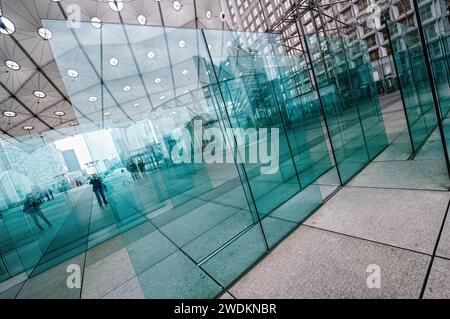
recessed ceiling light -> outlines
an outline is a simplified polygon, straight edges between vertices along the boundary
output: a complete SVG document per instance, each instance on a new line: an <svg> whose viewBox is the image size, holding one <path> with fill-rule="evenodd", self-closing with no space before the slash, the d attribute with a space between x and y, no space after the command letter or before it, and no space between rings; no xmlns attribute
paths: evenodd
<svg viewBox="0 0 450 319"><path fill-rule="evenodd" d="M184 90L183 93L186 94L190 92L188 90Z"/></svg>
<svg viewBox="0 0 450 319"><path fill-rule="evenodd" d="M109 64L113 66L117 66L119 64L119 60L117 58L113 57L114 58L110 58L109 63Z"/></svg>
<svg viewBox="0 0 450 319"><path fill-rule="evenodd" d="M0 28L0 32L7 35L13 34L15 31L15 26L12 22L12 21L7 18L3 16L0 16L0 22L1 27Z"/></svg>
<svg viewBox="0 0 450 319"><path fill-rule="evenodd" d="M38 34L41 35L39 36L45 40L49 40L52 39L53 35L51 31L43 27L38 30Z"/></svg>
<svg viewBox="0 0 450 319"><path fill-rule="evenodd" d="M131 90L131 86L127 85L123 87L123 91L128 92Z"/></svg>
<svg viewBox="0 0 450 319"><path fill-rule="evenodd" d="M74 122L70 123L70 126L77 126L80 124L77 122Z"/></svg>
<svg viewBox="0 0 450 319"><path fill-rule="evenodd" d="M5 60L5 65L10 69L15 71L20 69L20 65L16 62L12 60L7 60L6 62Z"/></svg>
<svg viewBox="0 0 450 319"><path fill-rule="evenodd" d="M110 7L113 11L120 12L122 10L123 10L124 5L123 0L108 0L108 3Z"/></svg>
<svg viewBox="0 0 450 319"><path fill-rule="evenodd" d="M186 46L186 42L184 40L180 40L178 44L180 48L184 48Z"/></svg>
<svg viewBox="0 0 450 319"><path fill-rule="evenodd" d="M207 20L211 19L212 15L211 11L209 9L206 13L206 19L209 19Z"/></svg>
<svg viewBox="0 0 450 319"><path fill-rule="evenodd" d="M43 92L39 90L37 90L33 92L34 96L38 98L45 98L46 96L47 95Z"/></svg>
<svg viewBox="0 0 450 319"><path fill-rule="evenodd" d="M4 116L9 117L15 117L17 115L16 112L12 111L4 111L3 114Z"/></svg>
<svg viewBox="0 0 450 319"><path fill-rule="evenodd" d="M93 17L91 20L91 24L94 28L99 29L102 27L102 23L101 19L97 17Z"/></svg>
<svg viewBox="0 0 450 319"><path fill-rule="evenodd" d="M69 69L67 72L68 76L73 78L77 78L79 75L78 71L77 71L73 69Z"/></svg>
<svg viewBox="0 0 450 319"><path fill-rule="evenodd" d="M151 60L155 58L155 53L153 51L149 51L147 55L148 58L151 59Z"/></svg>
<svg viewBox="0 0 450 319"><path fill-rule="evenodd" d="M34 126L28 125L27 125L22 128L25 130L30 131L34 129Z"/></svg>
<svg viewBox="0 0 450 319"><path fill-rule="evenodd" d="M162 79L161 78L157 78L153 81L157 84L161 83Z"/></svg>
<svg viewBox="0 0 450 319"><path fill-rule="evenodd" d="M141 25L145 25L147 22L147 18L145 16L141 15L140 14L137 18L138 23Z"/></svg>
<svg viewBox="0 0 450 319"><path fill-rule="evenodd" d="M182 7L181 1L176 0L174 1L173 2L173 7L175 11L180 11Z"/></svg>
<svg viewBox="0 0 450 319"><path fill-rule="evenodd" d="M163 95L158 98L161 100L165 100L166 97Z"/></svg>
<svg viewBox="0 0 450 319"><path fill-rule="evenodd" d="M64 116L65 114L65 112L61 111L55 111L54 114L58 116Z"/></svg>
<svg viewBox="0 0 450 319"><path fill-rule="evenodd" d="M104 112L104 116L108 116L112 114L109 112Z"/></svg>
<svg viewBox="0 0 450 319"><path fill-rule="evenodd" d="M94 96L90 96L88 99L90 103L91 102L93 103L99 100L98 99L98 98Z"/></svg>
<svg viewBox="0 0 450 319"><path fill-rule="evenodd" d="M134 106L135 107L139 107L140 106L139 103L135 103Z"/></svg>
<svg viewBox="0 0 450 319"><path fill-rule="evenodd" d="M186 69L185 68L182 72L182 75L186 76L188 74L188 70Z"/></svg>

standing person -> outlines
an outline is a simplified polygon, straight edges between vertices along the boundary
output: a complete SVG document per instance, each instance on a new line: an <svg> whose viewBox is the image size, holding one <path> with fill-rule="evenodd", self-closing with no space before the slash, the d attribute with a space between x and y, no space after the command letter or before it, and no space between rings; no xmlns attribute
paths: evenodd
<svg viewBox="0 0 450 319"><path fill-rule="evenodd" d="M134 180L138 180L139 178L138 168L134 161L131 161L129 167L130 165L130 170Z"/></svg>
<svg viewBox="0 0 450 319"><path fill-rule="evenodd" d="M48 190L47 190L49 195L53 201L54 198L53 193L53 192L52 188L48 188Z"/></svg>
<svg viewBox="0 0 450 319"><path fill-rule="evenodd" d="M93 174L92 179L91 177L90 183L93 187L93 191L95 194L97 199L100 206L101 207L103 206L103 202L106 206L108 203L105 193L105 186L103 183L101 178L96 175L98 174Z"/></svg>
<svg viewBox="0 0 450 319"><path fill-rule="evenodd" d="M144 162L141 160L138 161L138 165L139 171L140 171L142 176L146 176L145 171L145 166L146 166Z"/></svg>
<svg viewBox="0 0 450 319"><path fill-rule="evenodd" d="M38 217L42 219L49 227L53 227L49 220L45 217L40 207L42 203L40 199L36 198L32 193L28 193L26 196L24 203L23 212L29 215L33 220L36 225L40 230L44 229L39 222Z"/></svg>

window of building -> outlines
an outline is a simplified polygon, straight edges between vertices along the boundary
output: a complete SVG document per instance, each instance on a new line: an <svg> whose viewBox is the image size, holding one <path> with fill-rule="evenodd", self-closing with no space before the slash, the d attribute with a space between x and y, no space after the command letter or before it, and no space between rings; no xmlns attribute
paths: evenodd
<svg viewBox="0 0 450 319"><path fill-rule="evenodd" d="M368 48L370 48L376 45L377 44L376 41L375 35L372 35L366 39L366 41Z"/></svg>
<svg viewBox="0 0 450 319"><path fill-rule="evenodd" d="M402 0L397 3L398 10L400 15L406 14L407 12L411 10L411 7L410 0Z"/></svg>
<svg viewBox="0 0 450 319"><path fill-rule="evenodd" d="M364 10L368 7L369 3L368 5L368 0L359 0L357 4L357 5L359 12L363 11Z"/></svg>
<svg viewBox="0 0 450 319"><path fill-rule="evenodd" d="M379 54L378 50L375 50L369 53L369 54L371 61L375 61L379 59Z"/></svg>

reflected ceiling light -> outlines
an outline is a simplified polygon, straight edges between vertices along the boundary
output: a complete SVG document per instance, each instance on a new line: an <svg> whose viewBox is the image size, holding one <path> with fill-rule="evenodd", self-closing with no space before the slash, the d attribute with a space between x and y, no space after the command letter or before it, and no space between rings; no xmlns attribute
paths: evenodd
<svg viewBox="0 0 450 319"><path fill-rule="evenodd" d="M137 18L138 23L141 25L145 25L147 22L147 18L145 16L141 15L140 14Z"/></svg>
<svg viewBox="0 0 450 319"><path fill-rule="evenodd" d="M108 0L108 3L110 7L113 11L120 12L122 10L123 10L124 5L123 0Z"/></svg>
<svg viewBox="0 0 450 319"><path fill-rule="evenodd" d="M227 68L230 64L230 62L228 60L225 64L226 67L227 65Z"/></svg>
<svg viewBox="0 0 450 319"><path fill-rule="evenodd" d="M119 64L119 60L117 58L113 57L114 58L110 58L109 63L111 66L117 66Z"/></svg>
<svg viewBox="0 0 450 319"><path fill-rule="evenodd" d="M91 20L91 24L94 28L99 29L102 27L102 23L101 19L97 17L93 17Z"/></svg>
<svg viewBox="0 0 450 319"><path fill-rule="evenodd" d="M15 31L15 26L12 22L12 21L5 17L0 15L0 32L3 34L9 35L14 33Z"/></svg>
<svg viewBox="0 0 450 319"><path fill-rule="evenodd" d="M53 2L60 2L62 0L50 0Z"/></svg>
<svg viewBox="0 0 450 319"><path fill-rule="evenodd" d="M206 12L206 19L210 20L212 16L212 14L210 10L209 10L207 11Z"/></svg>
<svg viewBox="0 0 450 319"><path fill-rule="evenodd" d="M155 58L155 53L153 51L149 51L147 55L148 58L151 59L151 60Z"/></svg>
<svg viewBox="0 0 450 319"><path fill-rule="evenodd" d="M135 107L139 107L140 106L139 103L135 103L134 106Z"/></svg>
<svg viewBox="0 0 450 319"><path fill-rule="evenodd" d="M53 35L51 31L43 27L38 30L38 32L39 36L45 40L49 40L53 38Z"/></svg>
<svg viewBox="0 0 450 319"><path fill-rule="evenodd" d="M104 114L103 112L104 116L108 116L112 114L109 112L104 112Z"/></svg>
<svg viewBox="0 0 450 319"><path fill-rule="evenodd" d="M72 126L77 126L80 124L77 122L73 122L68 125Z"/></svg>
<svg viewBox="0 0 450 319"><path fill-rule="evenodd" d="M7 60L6 62L5 60L5 65L10 69L15 71L20 69L20 65L16 62L12 60Z"/></svg>
<svg viewBox="0 0 450 319"><path fill-rule="evenodd" d="M160 100L164 100L167 98L163 95L159 97Z"/></svg>
<svg viewBox="0 0 450 319"><path fill-rule="evenodd" d="M231 41L227 41L227 44L226 44L228 48L232 46L232 42Z"/></svg>
<svg viewBox="0 0 450 319"><path fill-rule="evenodd" d="M77 78L79 75L78 71L77 71L73 69L69 69L67 72L68 76L73 78Z"/></svg>
<svg viewBox="0 0 450 319"><path fill-rule="evenodd" d="M65 112L61 111L55 111L54 114L58 116L64 116L65 114Z"/></svg>
<svg viewBox="0 0 450 319"><path fill-rule="evenodd" d="M180 40L178 44L180 48L184 48L186 46L186 42L184 40Z"/></svg>
<svg viewBox="0 0 450 319"><path fill-rule="evenodd" d="M123 87L123 91L128 92L131 90L131 86L127 85Z"/></svg>
<svg viewBox="0 0 450 319"><path fill-rule="evenodd" d="M93 103L99 100L98 99L98 98L94 96L90 96L88 99L90 103L91 102Z"/></svg>
<svg viewBox="0 0 450 319"><path fill-rule="evenodd" d="M4 111L2 114L7 117L15 117L17 115L16 112L12 111Z"/></svg>
<svg viewBox="0 0 450 319"><path fill-rule="evenodd" d="M188 90L184 90L183 93L184 94L186 94L190 92Z"/></svg>
<svg viewBox="0 0 450 319"><path fill-rule="evenodd" d="M27 125L22 128L25 130L30 131L34 129L34 126L28 125Z"/></svg>
<svg viewBox="0 0 450 319"><path fill-rule="evenodd" d="M182 7L181 1L176 0L174 1L173 2L173 9L176 11L180 11Z"/></svg>
<svg viewBox="0 0 450 319"><path fill-rule="evenodd" d="M161 83L162 79L161 78L157 78L153 81L157 84Z"/></svg>
<svg viewBox="0 0 450 319"><path fill-rule="evenodd" d="M43 92L39 90L35 90L33 93L35 97L40 98L45 98L46 96L47 95Z"/></svg>
<svg viewBox="0 0 450 319"><path fill-rule="evenodd" d="M185 68L182 72L182 75L186 76L188 74L188 70L186 69Z"/></svg>

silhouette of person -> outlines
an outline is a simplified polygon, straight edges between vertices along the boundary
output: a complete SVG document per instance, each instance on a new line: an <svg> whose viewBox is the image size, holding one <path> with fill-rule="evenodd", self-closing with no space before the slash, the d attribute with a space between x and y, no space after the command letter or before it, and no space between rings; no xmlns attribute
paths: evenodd
<svg viewBox="0 0 450 319"><path fill-rule="evenodd" d="M92 178L90 179L90 183L93 187L93 191L95 194L97 199L100 206L101 207L103 206L103 202L106 206L108 203L108 201L105 194L105 186L103 183L101 178L96 175L98 174L93 174Z"/></svg>
<svg viewBox="0 0 450 319"><path fill-rule="evenodd" d="M40 198L35 197L32 193L28 193L26 196L24 203L23 212L29 215L33 220L36 225L40 230L44 229L39 222L38 217L44 221L49 227L52 227L52 225L48 219L45 216L42 211L40 205L41 207L42 202Z"/></svg>

